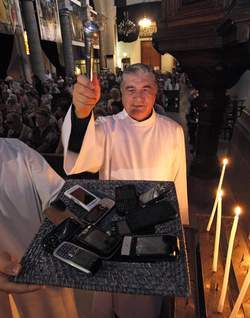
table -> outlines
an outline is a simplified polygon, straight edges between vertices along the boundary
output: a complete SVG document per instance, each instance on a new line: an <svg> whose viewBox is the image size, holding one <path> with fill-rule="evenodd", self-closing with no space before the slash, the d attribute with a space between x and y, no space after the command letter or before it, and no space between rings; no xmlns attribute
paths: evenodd
<svg viewBox="0 0 250 318"><path fill-rule="evenodd" d="M44 236L52 230L54 225L46 218L22 260L22 270L20 274L14 278L14 282L26 283L45 284L53 286L67 287L109 292L150 295L171 296L188 297L190 294L190 288L189 273L183 229L180 222L180 218L164 224L156 226L156 233L165 233L179 236L180 242L180 256L178 260L174 262L165 261L152 263L136 263L112 261L103 261L103 265L100 269L93 277L89 277L84 273L56 259L51 255L44 251L41 242ZM114 199L114 193L115 187L123 184L134 183L138 191L143 192L149 189L160 182L130 181L108 181L86 180L67 180L59 196L58 196L80 220L86 212L63 194L65 190L76 184L79 184L99 196L107 196ZM167 199L178 209L175 189L173 182L161 182L165 184L168 189L167 195ZM120 219L113 211L104 219L99 226L105 230L109 227L111 220Z"/></svg>

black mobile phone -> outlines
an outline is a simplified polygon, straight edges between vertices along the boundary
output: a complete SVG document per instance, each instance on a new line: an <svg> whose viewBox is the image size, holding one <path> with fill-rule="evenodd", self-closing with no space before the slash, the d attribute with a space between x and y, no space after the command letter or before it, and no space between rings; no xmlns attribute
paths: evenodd
<svg viewBox="0 0 250 318"><path fill-rule="evenodd" d="M74 237L74 243L78 245L79 244L85 248L89 250L98 256L102 258L106 258L108 259L112 257L121 245L122 239L122 237L118 234L109 234L97 228L92 226L92 227L87 228L80 233Z"/></svg>
<svg viewBox="0 0 250 318"><path fill-rule="evenodd" d="M89 275L93 275L99 268L101 265L101 259L96 256L83 248L74 244L70 242L63 242L54 250L53 254L55 257L68 264L84 272Z"/></svg>
<svg viewBox="0 0 250 318"><path fill-rule="evenodd" d="M154 234L154 226L163 223L168 222L177 218L178 217L178 213L171 203L165 200L160 201L148 206L138 208L130 212L126 217L126 221L131 233L136 233L141 232L147 230L152 230Z"/></svg>
<svg viewBox="0 0 250 318"><path fill-rule="evenodd" d="M85 221L92 224L96 224L104 218L112 209L115 205L115 202L112 200L108 198L104 198L89 212L88 213L84 218Z"/></svg>
<svg viewBox="0 0 250 318"><path fill-rule="evenodd" d="M80 223L76 220L72 218L68 218L58 225L50 232L43 238L42 243L43 248L48 252L51 253L64 241L68 241L72 238L78 233L79 233L84 229L89 226L87 223Z"/></svg>
<svg viewBox="0 0 250 318"><path fill-rule="evenodd" d="M122 216L128 213L132 209L136 208L138 204L138 198L137 191L135 185L131 184L127 184L125 185L119 186L115 188L115 196L116 210L118 214Z"/></svg>
<svg viewBox="0 0 250 318"><path fill-rule="evenodd" d="M180 245L178 237L170 235L164 234L156 234L152 235L145 235L125 236L123 240L121 251L121 256L129 258L136 261L153 261L166 260L173 261L177 259L179 255L180 251Z"/></svg>

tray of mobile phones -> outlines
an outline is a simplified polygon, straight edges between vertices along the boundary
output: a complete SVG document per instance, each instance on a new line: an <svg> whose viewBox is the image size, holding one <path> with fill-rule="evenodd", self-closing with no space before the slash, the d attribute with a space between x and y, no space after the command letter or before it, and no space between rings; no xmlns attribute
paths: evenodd
<svg viewBox="0 0 250 318"><path fill-rule="evenodd" d="M88 275L88 271L84 272L73 266L68 263L62 261L44 248L44 239L56 226L46 218L21 261L22 269L19 275L11 279L16 282L75 288L90 290L121 293L152 295L165 295L187 297L190 293L190 288L189 273L187 259L187 255L183 230L179 216L171 221L155 226L155 234L160 237L168 235L174 237L178 237L178 256L172 260L159 259L159 261L150 262L150 257L144 261L135 262L131 261L103 258L99 269L94 271L94 275ZM70 210L80 222L85 224L92 223L85 220L90 212L64 193L76 185L80 185L85 189L94 194L93 200L107 198L115 201L115 189L119 186L130 184L134 184L138 193L143 193L158 184L163 184L167 190L165 194L167 200L178 210L175 188L173 182L119 181L75 180L67 180L58 197ZM98 212L98 223L93 225L98 227L101 232L107 232L114 221L118 221L124 218L115 212L115 208L107 213ZM62 249L58 251L58 255L62 257L70 246L66 245ZM139 243L143 241L147 242L148 237L137 237ZM80 260L86 260L81 256L85 254L85 245L80 253ZM92 263L88 264L90 271L94 268ZM85 240L83 233L80 239ZM141 253L140 244L137 250ZM92 220L92 216L86 220ZM92 198L88 198L89 203ZM89 259L92 261L94 257Z"/></svg>

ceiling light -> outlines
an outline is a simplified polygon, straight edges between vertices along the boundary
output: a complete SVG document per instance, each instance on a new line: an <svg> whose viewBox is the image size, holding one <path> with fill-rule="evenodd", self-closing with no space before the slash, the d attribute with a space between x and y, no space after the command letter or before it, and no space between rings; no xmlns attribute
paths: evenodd
<svg viewBox="0 0 250 318"><path fill-rule="evenodd" d="M152 22L151 19L145 17L138 22L139 26L145 28L150 27Z"/></svg>

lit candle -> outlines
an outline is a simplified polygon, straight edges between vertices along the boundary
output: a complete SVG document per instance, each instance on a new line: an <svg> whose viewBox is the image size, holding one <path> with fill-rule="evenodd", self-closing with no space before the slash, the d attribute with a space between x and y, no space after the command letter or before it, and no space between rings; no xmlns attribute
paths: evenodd
<svg viewBox="0 0 250 318"><path fill-rule="evenodd" d="M213 259L212 270L213 272L217 272L218 257L220 238L221 226L222 208L222 191L220 191L218 198L217 213L216 232L215 236L214 249Z"/></svg>
<svg viewBox="0 0 250 318"><path fill-rule="evenodd" d="M230 269L232 252L235 236L237 229L238 222L239 218L239 215L241 211L241 209L240 207L236 207L235 210L235 215L231 231L230 236L228 247L226 262L225 270L224 275L221 293L217 310L218 312L222 313L223 311L225 299L228 283L229 273Z"/></svg>
<svg viewBox="0 0 250 318"><path fill-rule="evenodd" d="M210 230L214 217L218 202L218 197L219 193L221 190L224 177L225 173L226 165L228 164L228 160L229 159L225 158L223 160L223 165L219 182L217 190L216 196L213 207L210 217L207 227L207 231L211 231Z"/></svg>
<svg viewBox="0 0 250 318"><path fill-rule="evenodd" d="M242 285L240 292L233 309L229 317L230 318L234 318L236 317L240 307L244 299L246 293L250 285L250 267Z"/></svg>

